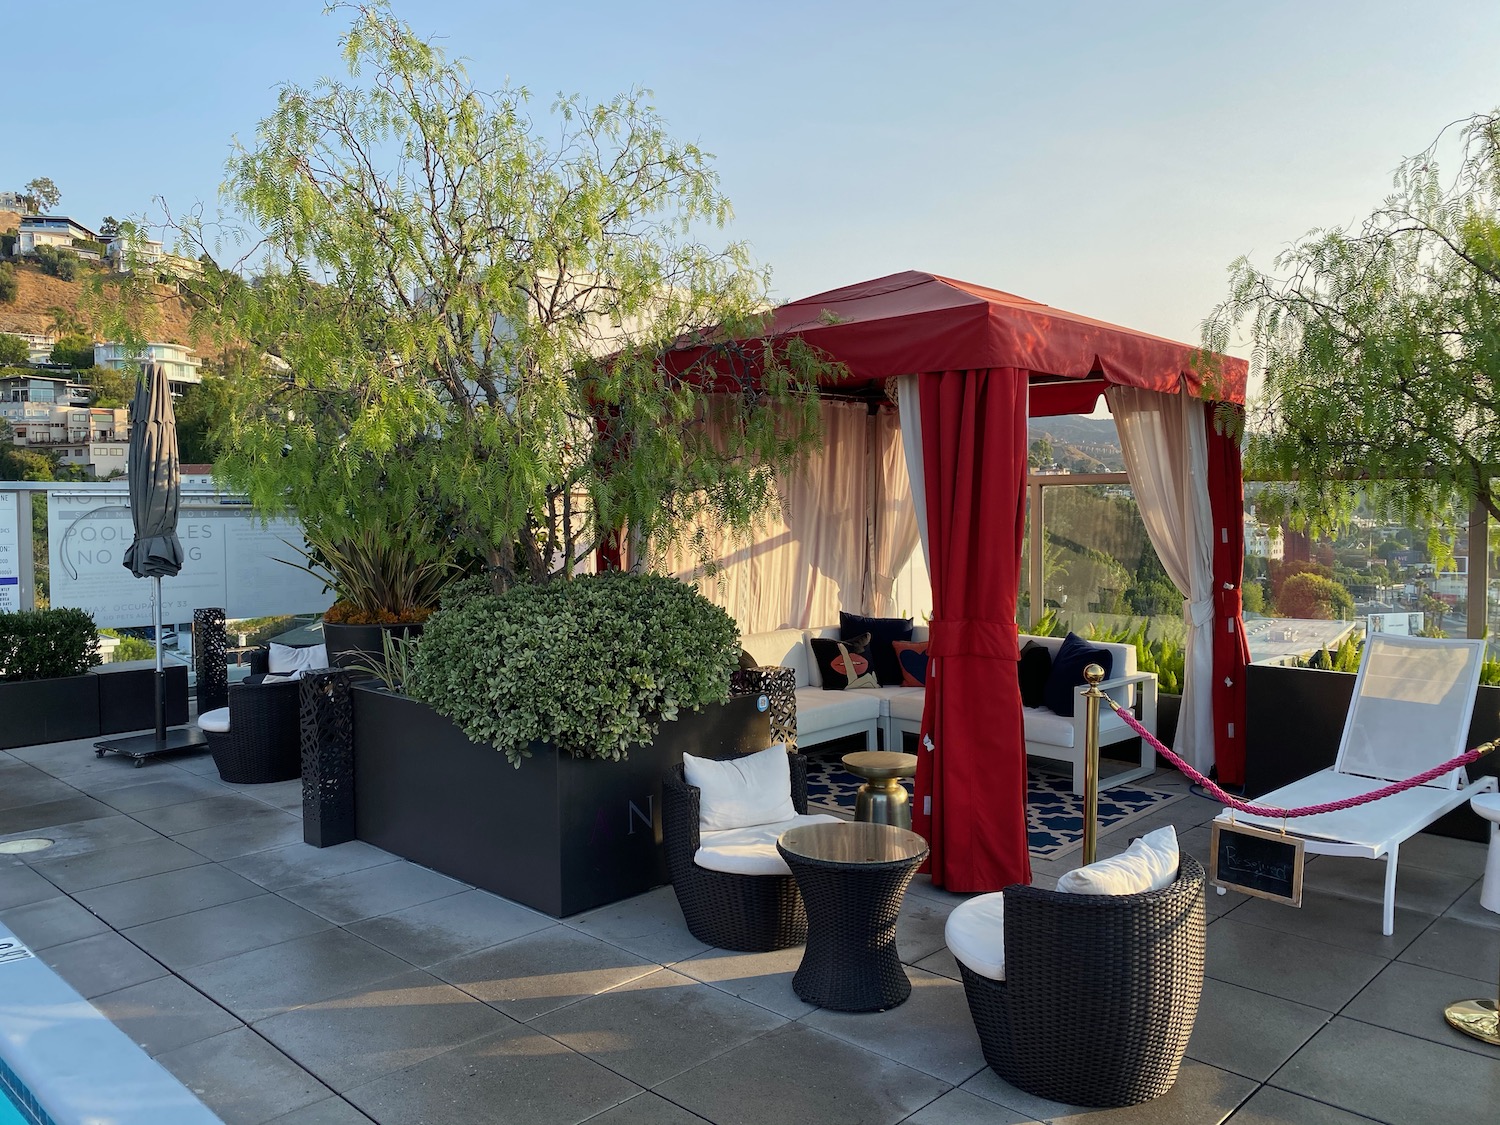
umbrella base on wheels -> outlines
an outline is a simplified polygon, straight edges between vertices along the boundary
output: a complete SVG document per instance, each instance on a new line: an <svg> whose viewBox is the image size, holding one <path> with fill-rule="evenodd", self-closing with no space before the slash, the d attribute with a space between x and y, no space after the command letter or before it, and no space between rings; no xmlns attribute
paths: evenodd
<svg viewBox="0 0 1500 1125"><path fill-rule="evenodd" d="M96 756L103 758L106 752L113 752L133 758L136 768L144 765L146 759L159 754L208 749L208 742L200 729L190 727L167 730L164 741L158 741L155 733L110 739L94 743Z"/></svg>

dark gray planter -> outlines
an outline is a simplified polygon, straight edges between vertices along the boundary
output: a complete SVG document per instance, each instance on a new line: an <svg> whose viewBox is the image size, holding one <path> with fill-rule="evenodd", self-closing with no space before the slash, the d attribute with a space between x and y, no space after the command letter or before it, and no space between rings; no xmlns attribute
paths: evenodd
<svg viewBox="0 0 1500 1125"><path fill-rule="evenodd" d="M156 673L154 659L98 665L90 670L98 685L98 729L93 733L108 734L155 728ZM168 727L188 722L188 669L185 665L169 664L163 667L165 683L165 720Z"/></svg>
<svg viewBox="0 0 1500 1125"><path fill-rule="evenodd" d="M667 881L661 838L661 788L663 776L688 753L722 758L767 746L770 726L755 697L738 698L664 724L653 745L633 748L625 762L579 759L539 744L517 769L495 748L474 744L457 726L424 704L364 684L353 689L355 809L356 836L380 848L559 918L636 895Z"/></svg>
<svg viewBox="0 0 1500 1125"><path fill-rule="evenodd" d="M383 635L388 632L397 637L414 636L421 634L423 624L359 625L332 623L325 621L322 628L330 666L346 670L357 664L379 663L384 659Z"/></svg>
<svg viewBox="0 0 1500 1125"><path fill-rule="evenodd" d="M94 675L84 675L48 679L0 682L0 749L90 737L100 734L99 681ZM153 725L154 719L148 718L147 726Z"/></svg>
<svg viewBox="0 0 1500 1125"><path fill-rule="evenodd" d="M1255 797L1334 764L1357 677L1351 673L1251 664L1246 674L1246 793ZM1500 737L1500 687L1480 686L1466 745L1472 747ZM1488 840L1488 824L1465 806L1437 821L1428 831L1441 835L1479 841ZM1500 753L1493 753L1469 768L1470 777L1500 773Z"/></svg>

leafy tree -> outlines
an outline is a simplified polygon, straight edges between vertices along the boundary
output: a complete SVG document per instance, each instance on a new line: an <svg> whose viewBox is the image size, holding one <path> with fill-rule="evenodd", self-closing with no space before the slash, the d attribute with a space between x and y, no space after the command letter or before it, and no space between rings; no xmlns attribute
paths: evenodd
<svg viewBox="0 0 1500 1125"><path fill-rule="evenodd" d="M1243 258L1232 266L1231 294L1205 324L1205 342L1221 349L1238 326L1247 323L1265 393L1251 419L1247 459L1250 472L1282 481L1263 492L1260 504L1288 513L1294 524L1324 527L1341 522L1363 491L1377 511L1394 513L1413 525L1440 517L1454 499L1482 504L1492 515L1500 515L1495 473L1500 463L1500 164L1499 111L1470 118L1459 131L1459 167L1450 180L1441 176L1435 145L1399 165L1392 194L1357 227L1314 231L1275 259L1276 274L1261 272Z"/></svg>
<svg viewBox="0 0 1500 1125"><path fill-rule="evenodd" d="M1353 601L1348 591L1331 579L1312 572L1302 572L1289 577L1283 585L1276 603L1279 614L1286 617L1317 619L1345 619L1353 614Z"/></svg>
<svg viewBox="0 0 1500 1125"><path fill-rule="evenodd" d="M49 318L49 332L55 336L81 335L86 333L87 325L80 319L76 310L65 306L50 306L47 311Z"/></svg>
<svg viewBox="0 0 1500 1125"><path fill-rule="evenodd" d="M1052 444L1050 438L1045 435L1030 444L1028 452L1028 466L1034 469L1051 463L1054 457Z"/></svg>
<svg viewBox="0 0 1500 1125"><path fill-rule="evenodd" d="M19 336L6 333L0 333L0 365L13 365L20 366L29 363L29 347L24 339Z"/></svg>
<svg viewBox="0 0 1500 1125"><path fill-rule="evenodd" d="M94 366L94 344L90 337L80 334L70 334L60 338L54 343L50 355L50 361L55 364L64 365L79 371L87 370Z"/></svg>
<svg viewBox="0 0 1500 1125"><path fill-rule="evenodd" d="M1241 588L1243 610L1248 613L1264 613L1266 605L1265 588L1261 582L1246 581Z"/></svg>
<svg viewBox="0 0 1500 1125"><path fill-rule="evenodd" d="M135 381L130 373L99 366L93 366L82 372L83 381L91 388L92 405L102 408L114 408L127 407L131 402L135 388ZM92 358L92 346L90 346L90 358Z"/></svg>
<svg viewBox="0 0 1500 1125"><path fill-rule="evenodd" d="M215 428L229 424L233 415L233 387L225 377L205 371L200 384L188 386L176 406L177 432L181 462L193 464L213 464L219 455L219 441Z"/></svg>
<svg viewBox="0 0 1500 1125"><path fill-rule="evenodd" d="M48 245L36 247L34 254L44 273L57 277L64 281L72 281L76 278L79 258L70 250L61 249Z"/></svg>
<svg viewBox="0 0 1500 1125"><path fill-rule="evenodd" d="M60 202L61 194L54 182L49 177L37 177L26 184L22 192L23 196L31 200L34 208L39 213L46 213L55 209Z"/></svg>
<svg viewBox="0 0 1500 1125"><path fill-rule="evenodd" d="M107 242L115 238L120 232L121 224L119 220L112 216L105 216L101 222L99 232L101 238Z"/></svg>
<svg viewBox="0 0 1500 1125"><path fill-rule="evenodd" d="M0 264L0 303L13 303L17 298L19 287L15 266L6 262Z"/></svg>
<svg viewBox="0 0 1500 1125"><path fill-rule="evenodd" d="M377 3L359 4L341 46L351 79L281 89L277 109L228 163L225 196L260 233L261 274L250 283L212 285L227 274L208 270L193 295L223 330L284 362L235 383L235 411L218 468L265 513L292 508L324 538L361 535L373 524L398 530L411 511L438 512L448 533L484 557L496 587L565 575L622 525L640 542L658 546L701 515L745 532L774 498L775 472L792 466L817 441L816 381L829 367L798 342L755 357L758 380L725 379L709 397L694 376L664 374L659 355L682 337L705 339L730 360L750 358L736 342L763 324L768 279L739 244L707 249L700 240L731 215L706 152L672 138L641 90L596 105L561 97L548 117L533 119L525 89L477 90L460 67ZM206 251L203 229L189 220L180 241Z"/></svg>

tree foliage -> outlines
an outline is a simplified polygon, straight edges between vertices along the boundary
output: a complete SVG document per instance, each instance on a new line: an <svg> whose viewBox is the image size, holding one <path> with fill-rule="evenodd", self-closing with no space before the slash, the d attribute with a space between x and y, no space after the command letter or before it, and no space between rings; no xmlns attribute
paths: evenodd
<svg viewBox="0 0 1500 1125"><path fill-rule="evenodd" d="M1285 514L1293 525L1322 529L1341 523L1363 492L1378 510L1417 524L1439 516L1455 500L1480 503L1493 515L1500 514L1495 482L1500 453L1500 217L1500 116L1500 112L1472 116L1458 131L1446 130L1430 148L1400 164L1392 193L1361 225L1314 231L1276 258L1275 273L1261 272L1243 258L1233 265L1230 296L1205 323L1205 342L1222 350L1238 326L1247 326L1254 345L1252 369L1264 378L1264 395L1251 417L1247 459L1248 471L1282 481L1263 492L1260 504L1273 520ZM1457 147L1458 171L1448 180L1439 171L1439 153Z"/></svg>
<svg viewBox="0 0 1500 1125"><path fill-rule="evenodd" d="M79 371L87 370L94 366L94 344L89 336L77 333L61 336L54 344L51 350L50 359L51 363L64 365Z"/></svg>
<svg viewBox="0 0 1500 1125"><path fill-rule="evenodd" d="M693 375L665 375L657 359L673 341L709 338L727 354L759 325L767 300L767 278L737 242L713 250L700 240L731 216L708 153L673 138L641 90L595 105L567 96L534 118L527 90L477 90L459 65L377 4L359 4L341 44L350 79L281 89L277 109L228 163L225 196L260 237L251 250L264 265L249 285L233 270L206 269L189 298L225 331L268 352L275 362L235 384L235 417L222 430L221 474L263 511L294 510L328 534L432 508L490 567L497 586L566 573L622 524L656 543L705 510L743 531L774 498L775 472L793 465L817 440L815 382L829 368L800 343L755 356L758 380L722 380L710 398ZM204 226L190 219L181 232L192 250L209 250Z"/></svg>
<svg viewBox="0 0 1500 1125"><path fill-rule="evenodd" d="M64 281L72 281L76 279L79 261L77 255L70 250L62 249L48 245L35 247L34 255L43 271Z"/></svg>
<svg viewBox="0 0 1500 1125"><path fill-rule="evenodd" d="M7 333L0 333L0 366L21 366L28 363L30 353L28 344L20 336Z"/></svg>
<svg viewBox="0 0 1500 1125"><path fill-rule="evenodd" d="M12 303L16 300L19 289L19 283L14 265L6 262L0 264L0 303Z"/></svg>
<svg viewBox="0 0 1500 1125"><path fill-rule="evenodd" d="M115 408L128 407L134 395L135 381L130 373L99 366L91 366L82 373L83 380L90 388L92 401L91 405L101 408ZM90 346L90 357L92 357L92 346Z"/></svg>
<svg viewBox="0 0 1500 1125"><path fill-rule="evenodd" d="M1282 587L1277 600L1277 612L1284 617L1315 619L1346 619L1353 614L1353 601L1348 591L1332 579L1312 572L1302 572L1289 577Z"/></svg>
<svg viewBox="0 0 1500 1125"><path fill-rule="evenodd" d="M47 213L59 206L61 194L55 183L48 177L37 177L27 183L20 194L29 201L33 211L37 213Z"/></svg>

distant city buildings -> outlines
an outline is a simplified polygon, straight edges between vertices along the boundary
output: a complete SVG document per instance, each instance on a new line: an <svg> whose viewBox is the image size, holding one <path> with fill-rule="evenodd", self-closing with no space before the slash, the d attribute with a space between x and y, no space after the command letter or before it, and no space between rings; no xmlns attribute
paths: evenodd
<svg viewBox="0 0 1500 1125"><path fill-rule="evenodd" d="M1280 527L1268 529L1260 525L1247 513L1245 517L1244 530L1245 556L1250 557L1260 557L1280 562L1284 557L1285 547Z"/></svg>
<svg viewBox="0 0 1500 1125"><path fill-rule="evenodd" d="M56 455L62 464L82 467L99 478L125 472L128 441L128 411L123 408L89 407L89 388L64 376L38 375L30 377L18 376L0 379L0 417L9 425L14 445Z"/></svg>

